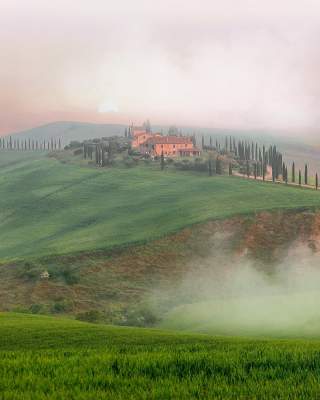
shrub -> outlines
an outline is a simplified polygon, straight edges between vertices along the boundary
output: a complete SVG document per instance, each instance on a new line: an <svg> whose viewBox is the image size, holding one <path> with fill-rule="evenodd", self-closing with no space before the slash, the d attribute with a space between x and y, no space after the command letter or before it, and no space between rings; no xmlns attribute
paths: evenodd
<svg viewBox="0 0 320 400"><path fill-rule="evenodd" d="M150 309L145 306L141 305L134 308L130 309L129 309L125 312L123 320L118 324L121 325L130 326L145 327L149 327L155 325L159 320L158 316Z"/></svg>
<svg viewBox="0 0 320 400"><path fill-rule="evenodd" d="M73 151L73 155L76 155L74 156L79 155L80 155L84 152L83 151L80 147L79 149L77 149Z"/></svg>
<svg viewBox="0 0 320 400"><path fill-rule="evenodd" d="M103 315L97 310L91 310L89 311L77 314L76 317L77 320L86 322L95 323L101 322L103 319Z"/></svg>
<svg viewBox="0 0 320 400"><path fill-rule="evenodd" d="M32 304L29 309L29 311L33 314L37 314L44 313L45 311L45 307L43 305L39 304Z"/></svg>
<svg viewBox="0 0 320 400"><path fill-rule="evenodd" d="M52 306L51 311L53 313L59 314L57 313L63 313L69 311L70 311L71 308L69 303L65 300L55 302Z"/></svg>

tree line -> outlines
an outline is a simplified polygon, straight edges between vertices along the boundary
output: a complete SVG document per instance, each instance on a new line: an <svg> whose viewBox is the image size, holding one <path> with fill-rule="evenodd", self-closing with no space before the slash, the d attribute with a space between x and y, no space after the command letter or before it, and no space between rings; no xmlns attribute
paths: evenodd
<svg viewBox="0 0 320 400"><path fill-rule="evenodd" d="M284 155L278 150L276 145L270 145L267 149L264 145L260 146L257 142L240 140L237 141L234 137L226 137L223 145L216 139L214 144L211 136L209 139L209 144L205 143L204 135L202 137L202 149L207 152L214 150L221 155L225 155L230 154L239 164L242 174L256 179L260 176L265 181L268 168L268 166L271 170L272 181L275 182L280 180L288 185L289 179L289 173L288 166L284 161ZM309 185L309 175L308 164L305 164L303 171L300 169L296 172L296 166L294 161L291 166L291 183L302 185ZM208 167L209 176L212 176L212 162L209 156ZM315 175L315 188L318 189L319 185L318 172ZM229 175L233 175L233 165L230 161L228 171ZM216 162L220 159L218 155Z"/></svg>
<svg viewBox="0 0 320 400"><path fill-rule="evenodd" d="M59 139L52 138L49 140L42 140L27 138L29 139L24 139L14 138L13 140L11 136L8 138L4 137L0 138L0 150L4 150L27 151L46 151L62 150L62 145L60 137Z"/></svg>

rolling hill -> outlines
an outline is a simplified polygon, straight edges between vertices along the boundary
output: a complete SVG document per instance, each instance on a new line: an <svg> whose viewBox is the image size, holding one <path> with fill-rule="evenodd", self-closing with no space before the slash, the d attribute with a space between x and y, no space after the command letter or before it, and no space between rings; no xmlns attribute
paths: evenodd
<svg viewBox="0 0 320 400"><path fill-rule="evenodd" d="M187 135L196 135L198 144L200 144L202 139L203 134L207 144L210 136L223 144L226 137L232 136L241 140L256 141L265 145L276 144L285 156L285 160L289 165L295 160L297 168L303 169L305 163L309 163L310 173L320 172L320 163L318 155L318 145L311 143L307 144L298 139L288 138L271 131L247 130L208 128L181 126L180 131ZM37 127L24 131L12 133L12 138L43 140L49 141L52 138L61 139L64 146L70 143L70 141L82 141L88 139L106 137L116 135L124 136L125 125L121 124L105 124L85 123L74 121L60 121ZM169 126L155 125L152 129L167 134Z"/></svg>
<svg viewBox="0 0 320 400"><path fill-rule="evenodd" d="M320 193L313 190L306 190L243 179L237 177L217 176L210 179L206 176L169 170L162 172L156 166L129 168L120 168L100 169L82 166L75 163L63 163L38 153L26 153L2 152L0 156L0 260L46 256L104 249L147 241L204 221L229 217L238 214L254 213L262 210L289 209L300 207L318 207L320 203Z"/></svg>

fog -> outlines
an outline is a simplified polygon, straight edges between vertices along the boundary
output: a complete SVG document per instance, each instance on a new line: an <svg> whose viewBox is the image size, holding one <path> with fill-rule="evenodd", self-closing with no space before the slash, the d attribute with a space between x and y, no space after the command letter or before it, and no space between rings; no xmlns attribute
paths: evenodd
<svg viewBox="0 0 320 400"><path fill-rule="evenodd" d="M223 242L221 234L220 239L215 235L216 244L210 256L192 261L190 271L180 284L172 290L162 290L154 293L152 300L154 308L161 314L162 321L161 326L166 328L215 334L230 335L290 337L320 337L320 255L314 252L305 244L297 244L290 248L287 256L276 264L268 265L249 259L247 255L230 255L223 248L219 249Z"/></svg>
<svg viewBox="0 0 320 400"><path fill-rule="evenodd" d="M31 0L24 3L17 0L1 0L0 5L1 64L0 83L1 87L0 104L2 111L0 134L26 128L56 120L75 120L93 122L139 123L149 117L154 124L196 125L201 127L252 129L271 129L280 134L318 138L320 90L318 75L320 67L319 48L320 7L318 1L261 1L243 0L183 2L179 0L156 2L120 0L116 2L94 0L89 3L81 0L67 1Z"/></svg>

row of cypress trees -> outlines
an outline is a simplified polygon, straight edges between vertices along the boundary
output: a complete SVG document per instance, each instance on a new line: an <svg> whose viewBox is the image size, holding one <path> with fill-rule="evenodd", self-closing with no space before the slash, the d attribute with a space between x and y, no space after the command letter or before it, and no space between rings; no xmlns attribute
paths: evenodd
<svg viewBox="0 0 320 400"><path fill-rule="evenodd" d="M234 157L241 162L245 162L245 167L243 170L248 177L253 176L254 178L261 177L265 180L268 166L271 167L272 175L272 181L274 182L280 179L281 176L282 181L288 184L289 178L288 166L283 161L283 154L277 149L276 145L272 145L267 148L264 146L259 146L257 142L240 140L237 141L233 136L226 137L223 146L216 138L214 146L212 137L209 138L209 145L206 145L204 137L202 135L202 146L203 150L215 150L220 154L233 153ZM296 171L295 162L293 162L291 168L291 182L295 184L303 185L309 185L308 166L309 165L305 164L303 175L301 170L298 171L298 177L296 177ZM318 172L315 175L315 186L317 190L319 187L319 181ZM232 163L229 163L228 175L233 175L233 168ZM208 164L209 175L211 175L212 168L210 166L210 160Z"/></svg>
<svg viewBox="0 0 320 400"><path fill-rule="evenodd" d="M95 143L85 142L83 145L83 153L84 159L96 160L95 161L95 165L103 167L111 164L112 157L115 151L112 145L113 144L102 143L104 142Z"/></svg>
<svg viewBox="0 0 320 400"><path fill-rule="evenodd" d="M13 140L11 136L8 138L4 137L0 138L0 149L5 150L28 151L35 151L40 150L38 151L52 150L50 151L57 150L61 150L62 146L61 139L52 138L49 140L43 140L31 139L23 139L25 140L17 138Z"/></svg>

